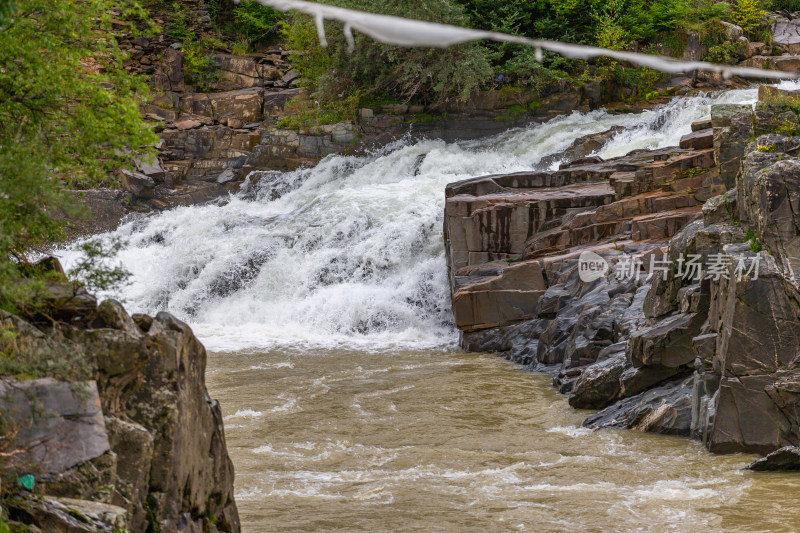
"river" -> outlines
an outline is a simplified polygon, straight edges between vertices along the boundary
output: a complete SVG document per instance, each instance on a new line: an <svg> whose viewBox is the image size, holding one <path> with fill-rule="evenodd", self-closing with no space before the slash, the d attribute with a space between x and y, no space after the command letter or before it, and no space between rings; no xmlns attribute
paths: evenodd
<svg viewBox="0 0 800 533"><path fill-rule="evenodd" d="M748 474L740 470L752 456L711 456L695 441L624 431L591 432L579 427L587 413L573 410L550 386L550 377L528 373L500 358L459 352L450 310L441 228L445 184L474 176L541 168L543 159L568 147L575 138L619 126L625 127L598 154L609 158L636 149L675 145L693 121L707 117L711 102L753 103L756 90L740 90L713 97L678 98L666 106L634 115L611 115L603 111L574 114L484 140L449 144L439 141L400 141L364 157L330 156L314 168L288 173L257 173L243 193L214 204L182 208L130 222L99 238L126 242L118 258L133 276L121 295L131 312L169 311L190 323L209 349L208 387L223 407L229 449L236 468L236 494L245 531L794 531L800 517L800 476ZM62 252L67 267L75 261L74 248Z"/></svg>

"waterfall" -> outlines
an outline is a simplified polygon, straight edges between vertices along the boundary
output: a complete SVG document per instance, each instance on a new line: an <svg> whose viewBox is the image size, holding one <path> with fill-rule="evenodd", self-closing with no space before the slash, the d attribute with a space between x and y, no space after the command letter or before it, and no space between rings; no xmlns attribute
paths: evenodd
<svg viewBox="0 0 800 533"><path fill-rule="evenodd" d="M343 346L366 350L406 348L444 348L453 346L457 336L452 322L441 231L445 184L481 175L539 169L543 158L563 151L577 138L619 126L624 128L598 152L604 158L619 156L635 149L677 145L680 137L689 132L691 122L708 117L711 103L754 103L756 90L735 90L720 95L676 98L670 103L638 114L613 115L603 110L568 115L478 141L450 143L434 140L401 140L364 157L330 155L315 167L286 173L253 172L240 193L208 205L183 207L127 222L116 231L98 237L105 240L120 239L126 243L117 259L132 273L132 282L119 294L132 312L169 311L190 323L211 350L267 349L285 346ZM77 255L75 245L59 251L67 267L74 265Z"/></svg>

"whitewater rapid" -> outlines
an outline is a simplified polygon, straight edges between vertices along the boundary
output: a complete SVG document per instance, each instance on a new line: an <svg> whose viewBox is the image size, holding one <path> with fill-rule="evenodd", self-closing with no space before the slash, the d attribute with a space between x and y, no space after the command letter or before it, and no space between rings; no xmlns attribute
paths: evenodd
<svg viewBox="0 0 800 533"><path fill-rule="evenodd" d="M445 187L448 183L481 175L540 169L543 158L563 151L577 138L619 126L624 128L597 153L603 158L616 157L635 149L677 145L681 136L690 132L690 123L708 117L711 103L753 104L757 98L756 89L730 91L718 96L677 98L667 105L637 114L613 115L602 110L573 114L478 141L448 143L436 140L398 141L364 157L330 155L313 168L286 173L254 172L242 192L208 205L184 207L127 222L116 231L95 237L108 242L118 239L125 243L117 259L132 275L130 283L117 295L133 313L167 311L190 323L210 350L272 349L280 346L347 347L367 350L452 348L458 338L451 317L441 230ZM75 264L77 254L75 244L59 252L68 269ZM552 169L566 161L548 164ZM417 169L418 155L425 158Z"/></svg>

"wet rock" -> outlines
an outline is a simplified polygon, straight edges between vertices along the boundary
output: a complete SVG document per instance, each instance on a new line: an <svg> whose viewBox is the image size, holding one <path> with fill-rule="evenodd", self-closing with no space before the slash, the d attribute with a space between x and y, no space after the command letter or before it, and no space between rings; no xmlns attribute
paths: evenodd
<svg viewBox="0 0 800 533"><path fill-rule="evenodd" d="M620 397L629 397L634 396L659 384L678 375L686 373L686 370L680 367L669 367L661 365L649 365L651 366L633 367L627 367L620 377Z"/></svg>
<svg viewBox="0 0 800 533"><path fill-rule="evenodd" d="M482 265L478 268L467 268L457 272L455 281L457 289L453 297L453 311L457 327L466 331L500 326L535 316L539 297L544 293L545 285L539 263L534 261L515 264L498 262Z"/></svg>
<svg viewBox="0 0 800 533"><path fill-rule="evenodd" d="M466 331L461 333L461 345L465 350L475 352L495 352L506 353L509 360L524 365L533 365L537 364L538 339L541 334L548 326L551 321L544 319L533 319L506 326L475 331Z"/></svg>
<svg viewBox="0 0 800 533"><path fill-rule="evenodd" d="M641 431L684 436L689 436L691 424L692 379L672 382L620 401L586 419L582 426L594 429L636 429Z"/></svg>
<svg viewBox="0 0 800 533"><path fill-rule="evenodd" d="M599 409L605 407L618 398L620 391L620 378L626 367L624 351L617 352L614 356L586 367L573 387L568 401L572 407L580 409Z"/></svg>
<svg viewBox="0 0 800 533"><path fill-rule="evenodd" d="M775 451L759 459L748 465L747 469L755 471L795 471L800 470L800 448L793 446L786 446Z"/></svg>
<svg viewBox="0 0 800 533"><path fill-rule="evenodd" d="M729 188L734 188L736 177L741 167L741 160L745 152L745 148L750 138L754 135L753 120L753 112L752 107L727 104L712 105L711 111L714 134L714 151L715 159L719 167L721 181Z"/></svg>
<svg viewBox="0 0 800 533"><path fill-rule="evenodd" d="M749 154L737 187L739 212L744 219L751 221L768 250L781 260L793 277L800 268L800 220L796 215L800 201L800 160L791 157L778 160L777 154L772 154L775 158L761 156L757 151Z"/></svg>
<svg viewBox="0 0 800 533"><path fill-rule="evenodd" d="M677 263L681 255L685 257L695 252L695 237L704 225L700 220L688 224L677 233L670 242L668 256L671 265L676 266L668 271L666 280L661 276L654 276L651 289L646 296L643 309L646 317L653 318L661 316L677 309L679 292L682 287L689 284L683 277L678 275L676 268Z"/></svg>
<svg viewBox="0 0 800 533"><path fill-rule="evenodd" d="M695 131L682 137L681 136L679 147L685 149L694 149L698 150L702 149L713 148L713 142L714 136L712 130L706 129L705 130Z"/></svg>
<svg viewBox="0 0 800 533"><path fill-rule="evenodd" d="M727 376L740 376L756 374L766 374L800 367L800 355L797 350L800 345L800 309L791 287L787 285L768 256L754 254L747 250L730 256L730 271L727 279L722 278L712 286L712 297L714 301L710 315L714 328L718 333L714 367ZM760 261L758 271L749 275L738 275L734 270L740 262L744 265L752 264L756 260Z"/></svg>
<svg viewBox="0 0 800 533"><path fill-rule="evenodd" d="M563 364L565 368L590 364L599 359L604 351L610 348L616 339L615 325L631 304L634 296L628 292L614 295L606 305L591 305L591 299L585 302L585 306L580 311L566 347L566 351ZM609 297L615 290L620 290L620 287L610 287ZM624 352L624 346L617 350Z"/></svg>

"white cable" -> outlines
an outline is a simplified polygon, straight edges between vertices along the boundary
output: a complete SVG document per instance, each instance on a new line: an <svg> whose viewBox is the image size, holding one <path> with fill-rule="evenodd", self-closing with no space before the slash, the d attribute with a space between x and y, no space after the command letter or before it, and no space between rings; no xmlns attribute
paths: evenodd
<svg viewBox="0 0 800 533"><path fill-rule="evenodd" d="M370 13L299 0L255 0L264 5L283 11L295 10L315 17L322 47L327 45L321 19L338 20L346 25L346 35L354 29L379 41L387 44L406 47L423 47L444 48L458 44L482 39L521 44L554 52L572 59L587 59L603 56L669 73L684 73L694 71L705 71L719 73L728 78L734 75L745 77L777 79L797 79L797 74L757 68L722 65L699 61L686 61L660 56L545 40L538 40L496 32L471 29L456 26Z"/></svg>

